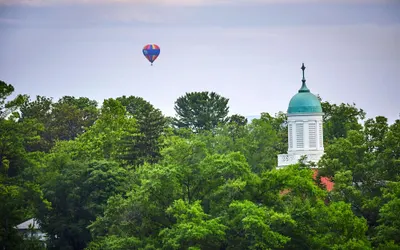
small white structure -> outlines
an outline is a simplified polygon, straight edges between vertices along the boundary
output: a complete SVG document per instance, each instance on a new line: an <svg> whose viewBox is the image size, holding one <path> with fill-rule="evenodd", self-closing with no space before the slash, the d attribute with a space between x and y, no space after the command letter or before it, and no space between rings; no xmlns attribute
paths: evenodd
<svg viewBox="0 0 400 250"><path fill-rule="evenodd" d="M25 238L35 238L41 241L45 241L46 239L46 234L42 232L41 233L40 227L36 219L34 218L32 218L28 220L24 222L23 222L15 227Z"/></svg>
<svg viewBox="0 0 400 250"><path fill-rule="evenodd" d="M305 67L303 62L302 69L303 73L302 86L296 95L294 95L290 101L287 113L288 119L288 154L282 154L278 155L278 168L282 168L288 165L296 164L302 156L306 156L306 160L317 163L324 153L323 140L323 113L320 101L315 95L310 92L306 85L304 74Z"/></svg>

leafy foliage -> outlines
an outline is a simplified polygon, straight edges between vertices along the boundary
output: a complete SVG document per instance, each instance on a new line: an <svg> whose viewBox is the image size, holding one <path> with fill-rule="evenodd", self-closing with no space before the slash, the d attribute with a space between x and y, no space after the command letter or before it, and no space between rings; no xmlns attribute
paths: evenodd
<svg viewBox="0 0 400 250"><path fill-rule="evenodd" d="M145 162L156 163L161 159L160 151L163 146L161 137L166 127L167 120L162 114L160 110L153 107L150 103L139 97L130 96L128 97L123 96L116 99L126 107L127 112L135 118L138 125L138 129L142 136L134 138L134 139L128 136L123 139L123 142L129 151L120 157L125 160L130 164L142 165Z"/></svg>
<svg viewBox="0 0 400 250"><path fill-rule="evenodd" d="M332 194L332 201L344 201L350 204L355 214L366 219L369 226L367 236L372 239L372 245L376 247L394 244L399 244L399 239L393 236L392 225L396 223L394 217L398 215L399 210L396 204L398 196L394 195L399 182L400 171L400 149L399 145L400 127L400 120L389 126L385 117L377 117L374 119L370 119L366 121L363 131L348 131L348 138L341 138L334 141L326 150L326 152L321 161L321 174L332 176L335 182L335 188ZM393 216L390 223L387 220L388 216ZM390 206L391 212L387 213Z"/></svg>
<svg viewBox="0 0 400 250"><path fill-rule="evenodd" d="M358 131L362 129L362 125L358 122L364 119L366 114L363 109L358 109L354 103L352 105L343 103L339 105L328 103L330 102L320 102L324 113L324 119L323 117L324 125L324 140L329 143L333 141L336 138L340 138L347 137L348 131L354 130Z"/></svg>
<svg viewBox="0 0 400 250"><path fill-rule="evenodd" d="M108 198L116 194L123 192L127 185L129 176L126 170L118 166L116 163L103 161L97 162L85 163L67 160L62 165L60 171L55 171L51 178L47 180L44 186L45 190L45 195L52 204L52 210L44 209L38 214L38 218L42 221L42 228L47 231L49 236L49 247L52 249L69 249L70 246L74 249L84 249L91 238L90 232L87 227L96 217L102 213ZM53 159L52 164L56 163L58 159Z"/></svg>
<svg viewBox="0 0 400 250"><path fill-rule="evenodd" d="M177 118L175 120L175 125L180 128L189 128L197 132L203 130L209 130L213 129L220 123L225 123L229 110L228 103L229 99L225 98L214 92L192 92L178 98L175 103L175 110L177 114Z"/></svg>
<svg viewBox="0 0 400 250"><path fill-rule="evenodd" d="M6 102L6 98L13 92L14 88L4 82L0 82L0 106L0 117L0 132L0 248L5 249L20 249L26 247L29 242L23 242L21 236L14 227L36 213L39 206L48 206L49 204L43 197L41 186L35 182L38 167L34 159L35 155L27 151L27 148L38 139L38 132L42 128L33 122L19 122L15 119L18 115L7 117L7 114L12 114L16 107L17 103L21 103L18 97L12 101ZM37 246L32 242L30 242L32 247Z"/></svg>
<svg viewBox="0 0 400 250"><path fill-rule="evenodd" d="M192 92L178 98L175 104L177 118L165 117L159 110L141 97L127 96L106 99L99 109L95 101L82 97L65 96L55 102L50 98L38 95L32 102L27 95L19 95L13 100L7 100L14 90L13 86L0 81L0 248L5 249L43 249L43 241L24 236L14 228L18 224L33 217L39 220L41 228L47 235L47 249L226 249L399 249L400 205L400 119L391 124L382 115L361 123L366 113L354 105L322 103L325 114L325 154L318 165L319 169L317 179L308 164L300 163L281 170L275 169L278 154L287 151L287 132L286 115L280 111L275 116L265 113L250 122L238 113L228 117L228 99L213 92ZM320 176L328 176L336 182L333 191L328 192L319 183Z"/></svg>

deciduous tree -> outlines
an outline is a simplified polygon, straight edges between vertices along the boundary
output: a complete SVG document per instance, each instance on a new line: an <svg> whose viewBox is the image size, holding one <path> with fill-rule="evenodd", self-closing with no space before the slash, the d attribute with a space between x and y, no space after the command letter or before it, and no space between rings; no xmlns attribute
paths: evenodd
<svg viewBox="0 0 400 250"><path fill-rule="evenodd" d="M180 97L176 100L174 108L178 117L175 120L175 125L180 128L189 128L197 132L203 130L209 130L213 129L220 123L225 123L229 111L229 107L228 105L229 99L226 98L214 92L190 92Z"/></svg>

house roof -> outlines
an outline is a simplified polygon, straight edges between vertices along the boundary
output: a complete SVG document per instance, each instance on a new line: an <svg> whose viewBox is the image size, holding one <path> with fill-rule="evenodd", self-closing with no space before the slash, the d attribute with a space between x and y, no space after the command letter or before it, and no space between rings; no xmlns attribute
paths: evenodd
<svg viewBox="0 0 400 250"><path fill-rule="evenodd" d="M29 226L33 227L33 229L38 229L40 228L38 223L36 219L34 218L32 218L28 220L24 222L23 222L15 227L16 229L25 230L29 229Z"/></svg>
<svg viewBox="0 0 400 250"><path fill-rule="evenodd" d="M332 190L334 186L334 182L328 177L321 177L321 182L324 186L325 185L327 191L331 191ZM318 171L319 170L315 169L314 170L313 178L315 179L318 173Z"/></svg>

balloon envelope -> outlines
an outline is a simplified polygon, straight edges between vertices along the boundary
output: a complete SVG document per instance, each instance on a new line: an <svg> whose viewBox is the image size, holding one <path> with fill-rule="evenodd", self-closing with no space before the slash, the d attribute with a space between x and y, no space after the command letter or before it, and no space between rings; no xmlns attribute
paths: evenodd
<svg viewBox="0 0 400 250"><path fill-rule="evenodd" d="M160 47L158 45L154 44L148 44L144 46L143 51L144 56L152 63L156 60L160 53Z"/></svg>

